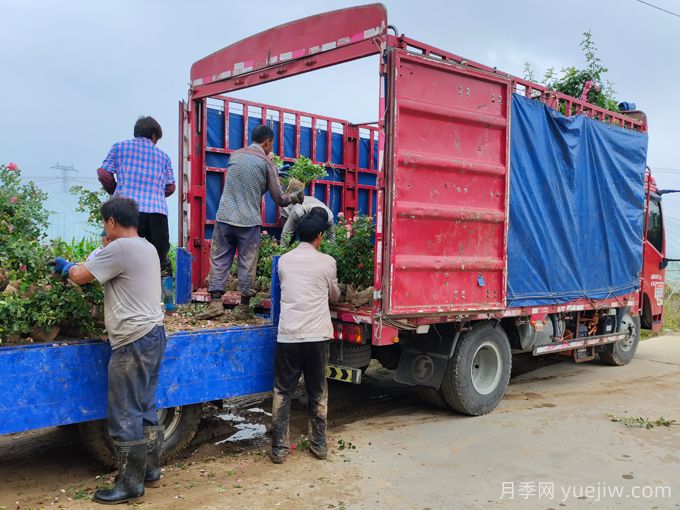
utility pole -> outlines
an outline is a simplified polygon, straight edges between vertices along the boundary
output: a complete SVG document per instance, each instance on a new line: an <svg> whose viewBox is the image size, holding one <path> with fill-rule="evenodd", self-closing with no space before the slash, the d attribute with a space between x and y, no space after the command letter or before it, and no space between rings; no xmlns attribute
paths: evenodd
<svg viewBox="0 0 680 510"><path fill-rule="evenodd" d="M66 193L70 193L72 174L78 173L78 169L75 169L73 165L68 166L64 165L60 165L57 161L57 164L50 168L61 172L60 177L62 184L62 191Z"/></svg>

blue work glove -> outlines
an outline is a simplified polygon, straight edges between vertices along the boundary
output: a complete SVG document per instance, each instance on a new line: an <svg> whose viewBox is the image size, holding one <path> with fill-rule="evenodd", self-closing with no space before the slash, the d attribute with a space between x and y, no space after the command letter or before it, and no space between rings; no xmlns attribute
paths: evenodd
<svg viewBox="0 0 680 510"><path fill-rule="evenodd" d="M70 262L62 257L56 257L56 258L47 263L47 265L53 267L54 272L63 276L67 276L70 268L76 263Z"/></svg>

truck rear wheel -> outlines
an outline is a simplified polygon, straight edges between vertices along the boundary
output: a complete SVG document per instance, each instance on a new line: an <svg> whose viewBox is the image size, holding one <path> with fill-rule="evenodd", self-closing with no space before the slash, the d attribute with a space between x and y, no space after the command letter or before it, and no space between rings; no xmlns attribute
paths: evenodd
<svg viewBox="0 0 680 510"><path fill-rule="evenodd" d="M509 382L512 360L509 339L499 324L486 322L475 326L459 339L452 357L448 362L441 385L441 391L446 402L454 409L462 413L475 416L488 413L496 407L502 398Z"/></svg>
<svg viewBox="0 0 680 510"><path fill-rule="evenodd" d="M615 343L603 346L599 354L601 361L608 365L621 366L628 364L634 358L640 338L640 330L641 328L639 316L632 316L627 310L623 315L619 323L618 332L627 332L627 338Z"/></svg>
<svg viewBox="0 0 680 510"><path fill-rule="evenodd" d="M370 363L371 359L371 344L358 345L337 341L331 341L330 348L329 363L335 365L361 369L364 373Z"/></svg>
<svg viewBox="0 0 680 510"><path fill-rule="evenodd" d="M165 440L163 446L162 457L164 461L174 456L187 446L194 437L201 418L202 404L181 406L159 410L159 424L165 427ZM106 420L98 420L79 424L78 428L82 442L92 457L102 464L108 467L116 467L116 461L113 442L108 432Z"/></svg>

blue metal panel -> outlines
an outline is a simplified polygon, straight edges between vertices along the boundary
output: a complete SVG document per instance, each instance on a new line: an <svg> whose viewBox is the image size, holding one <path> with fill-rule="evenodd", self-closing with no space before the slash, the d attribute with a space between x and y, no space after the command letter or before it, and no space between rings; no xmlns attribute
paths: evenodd
<svg viewBox="0 0 680 510"><path fill-rule="evenodd" d="M45 427L75 423L105 418L107 402L107 367L110 351L109 343L98 341L81 341L70 345L41 344L0 348L0 434L10 433ZM170 335L161 369L157 394L157 402L160 408L197 403L272 390L273 360L277 328L270 326L177 333Z"/></svg>
<svg viewBox="0 0 680 510"><path fill-rule="evenodd" d="M205 229L204 235L204 239L209 240L211 241L214 228L214 224L206 224Z"/></svg>
<svg viewBox="0 0 680 510"><path fill-rule="evenodd" d="M316 160L320 162L327 162L327 130L317 130L316 137Z"/></svg>
<svg viewBox="0 0 680 510"><path fill-rule="evenodd" d="M224 111L212 108L208 108L207 113L207 143L209 147L220 148L224 148Z"/></svg>
<svg viewBox="0 0 680 510"><path fill-rule="evenodd" d="M211 220L215 220L223 189L223 175L225 174L214 172L206 172L206 219Z"/></svg>
<svg viewBox="0 0 680 510"><path fill-rule="evenodd" d="M342 133L333 133L331 138L332 142L332 163L337 164L343 164L343 141L344 141Z"/></svg>
<svg viewBox="0 0 680 510"><path fill-rule="evenodd" d="M248 116L248 144L249 146L252 142L252 131L258 126L262 124L262 122L261 118L257 118Z"/></svg>
<svg viewBox="0 0 680 510"><path fill-rule="evenodd" d="M229 155L210 152L206 152L206 165L210 167L221 168L226 168L228 164Z"/></svg>
<svg viewBox="0 0 680 510"><path fill-rule="evenodd" d="M376 186L376 174L373 174L365 172L359 172L358 175L358 183L364 185Z"/></svg>
<svg viewBox="0 0 680 510"><path fill-rule="evenodd" d="M229 113L229 149L233 150L238 149L243 147L243 116L235 113Z"/></svg>
<svg viewBox="0 0 680 510"><path fill-rule="evenodd" d="M359 159L358 164L359 168L369 168L369 156L370 156L369 152L370 140L365 138L360 138L359 143Z"/></svg>
<svg viewBox="0 0 680 510"><path fill-rule="evenodd" d="M176 301L177 304L185 304L191 301L192 282L191 280L192 272L191 274L192 258L190 252L185 248L177 248L176 255L175 285Z"/></svg>
<svg viewBox="0 0 680 510"><path fill-rule="evenodd" d="M311 128L302 126L300 128L300 154L309 158L311 158L311 152L312 132Z"/></svg>
<svg viewBox="0 0 680 510"><path fill-rule="evenodd" d="M284 123L284 157L293 158L295 157L295 125L286 123Z"/></svg>
<svg viewBox="0 0 680 510"><path fill-rule="evenodd" d="M267 192L264 197L265 197L265 223L270 224L277 224L277 206L274 202L269 192Z"/></svg>

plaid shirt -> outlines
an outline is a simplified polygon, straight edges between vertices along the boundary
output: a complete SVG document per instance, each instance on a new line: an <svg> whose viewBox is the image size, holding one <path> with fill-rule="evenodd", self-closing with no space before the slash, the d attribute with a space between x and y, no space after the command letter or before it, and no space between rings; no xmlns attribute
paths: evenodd
<svg viewBox="0 0 680 510"><path fill-rule="evenodd" d="M114 196L122 196L133 199L137 202L140 212L168 214L168 210L165 198L165 189L167 184L174 183L173 171L170 158L149 139L142 137L138 137L131 140L122 141L113 145L102 165L102 169L117 175L117 184Z"/></svg>

